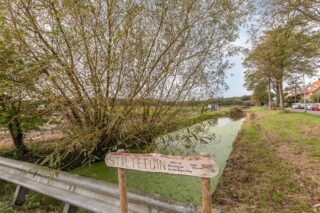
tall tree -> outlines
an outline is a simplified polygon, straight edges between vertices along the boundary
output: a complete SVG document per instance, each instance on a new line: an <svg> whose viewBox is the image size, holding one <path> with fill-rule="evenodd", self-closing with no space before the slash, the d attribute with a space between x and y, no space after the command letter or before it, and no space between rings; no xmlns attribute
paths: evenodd
<svg viewBox="0 0 320 213"><path fill-rule="evenodd" d="M315 72L317 64L316 57L318 53L318 48L314 44L315 37L301 30L301 26L296 25L295 19L287 25L267 31L257 44L248 55L246 59L247 67L254 67L264 71L264 77L268 78L275 81L276 88L275 89L279 97L279 104L281 109L284 110L284 96L283 92L284 88L283 86L284 82L292 77L292 76L302 72L306 74L311 74Z"/></svg>

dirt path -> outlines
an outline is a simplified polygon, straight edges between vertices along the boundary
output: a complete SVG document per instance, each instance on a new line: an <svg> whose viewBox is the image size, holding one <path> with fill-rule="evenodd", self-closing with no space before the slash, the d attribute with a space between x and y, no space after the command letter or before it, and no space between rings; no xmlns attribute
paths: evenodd
<svg viewBox="0 0 320 213"><path fill-rule="evenodd" d="M314 182L314 183L320 193L320 162L314 158L311 158L304 152L291 144L285 142L281 142L281 140L276 136L266 131L263 131L264 133L265 140L263 141L268 141L271 146L275 148L278 157L288 162L293 166L295 167L299 174L300 175L304 177L309 178Z"/></svg>
<svg viewBox="0 0 320 213"><path fill-rule="evenodd" d="M56 142L64 138L64 133L63 135L62 131L56 130L49 130L45 131L35 131L26 133L25 138L25 143L45 142ZM0 134L0 148L8 148L13 147L13 142L11 137L7 131L4 135L4 133Z"/></svg>

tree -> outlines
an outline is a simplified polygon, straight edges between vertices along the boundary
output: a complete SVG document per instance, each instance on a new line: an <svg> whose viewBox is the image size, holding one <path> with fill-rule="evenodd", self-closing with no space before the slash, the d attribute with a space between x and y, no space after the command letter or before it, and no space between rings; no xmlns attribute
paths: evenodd
<svg viewBox="0 0 320 213"><path fill-rule="evenodd" d="M294 95L293 100L295 104L298 101L297 98L298 93L302 90L303 86L303 82L301 78L302 77L297 75L295 76L291 76L293 77L289 78L287 82L288 86L286 89L287 92L290 93L294 93Z"/></svg>
<svg viewBox="0 0 320 213"><path fill-rule="evenodd" d="M312 98L313 102L318 103L320 103L320 92L314 94L310 97Z"/></svg>
<svg viewBox="0 0 320 213"><path fill-rule="evenodd" d="M290 11L294 10L297 11L303 15L308 19L314 21L318 23L320 23L320 9L319 11L320 6L320 2L316 0L307 0L303 1L295 0L277 0L279 5L280 4L284 6L283 7L284 11Z"/></svg>
<svg viewBox="0 0 320 213"><path fill-rule="evenodd" d="M271 95L269 89L268 91L269 86L269 82L268 78L265 77L265 73L257 70L253 71L247 71L245 74L245 82L244 86L249 90L250 90L254 91L251 97L251 102L259 106L263 103L269 102L268 103L270 108L271 106Z"/></svg>
<svg viewBox="0 0 320 213"><path fill-rule="evenodd" d="M250 68L254 68L260 70L262 78L268 78L270 82L274 81L274 85L276 86L275 90L279 99L279 104L281 109L284 110L284 103L283 82L302 72L307 74L311 74L315 72L317 64L314 57L318 55L318 47L314 45L314 36L308 34L301 30L301 26L296 24L295 20L293 20L286 25L278 27L278 28L267 31L257 44L247 56L245 65Z"/></svg>
<svg viewBox="0 0 320 213"><path fill-rule="evenodd" d="M33 82L37 77L36 67L34 67L23 60L23 57L19 56L17 47L12 41L11 37L6 30L5 26L0 25L1 34L0 41L0 125L4 125L9 129L12 139L17 151L18 155L25 155L28 150L24 143L24 132L38 127L45 119L41 116L43 115L36 110L36 105L31 103L27 98L32 98L32 89L34 86Z"/></svg>
<svg viewBox="0 0 320 213"><path fill-rule="evenodd" d="M82 1L39 1L14 1L4 0L6 21L12 30L12 34L21 47L20 51L33 63L41 66L41 75L36 84L39 96L56 106L65 117L70 138L68 150L81 147L81 142L90 146L84 149L84 155L90 155L96 151L103 153L118 146L126 148L137 145L133 142L150 143L150 135L159 123L169 121L174 112L179 110L178 102L189 98L199 91L209 94L215 93L216 86L223 82L225 70L230 66L224 59L225 53L233 54L234 50L229 43L236 39L238 27L247 13L248 3L240 0L214 1L198 1L194 0L184 1L120 1L104 0Z"/></svg>

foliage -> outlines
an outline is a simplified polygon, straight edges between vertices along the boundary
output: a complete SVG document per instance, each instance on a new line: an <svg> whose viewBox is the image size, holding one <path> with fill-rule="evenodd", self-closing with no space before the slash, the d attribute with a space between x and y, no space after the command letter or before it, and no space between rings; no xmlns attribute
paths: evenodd
<svg viewBox="0 0 320 213"><path fill-rule="evenodd" d="M268 92L267 94L269 84L267 77L266 79L261 72L256 71L254 72L247 72L245 75L245 84L244 84L247 88L249 90L253 90L253 93L251 97L251 102L254 104L259 106L264 103L268 103Z"/></svg>
<svg viewBox="0 0 320 213"><path fill-rule="evenodd" d="M251 97L250 95L243 95L245 96L237 97L224 97L212 98L205 101L204 100L204 104L213 104L215 103L219 105L220 106L236 106L234 105L243 106L249 106L251 105L250 101Z"/></svg>
<svg viewBox="0 0 320 213"><path fill-rule="evenodd" d="M313 35L305 32L305 31L299 22L295 18L287 20L286 24L267 31L256 44L252 50L247 54L244 65L247 67L246 76L246 86L250 89L254 89L259 90L259 87L271 87L272 85L275 92L280 103L280 108L284 108L284 92L283 82L291 79L298 74L303 74L301 73L312 75L316 70L317 64L315 60L318 54L319 49L317 45L314 45L317 35Z"/></svg>
<svg viewBox="0 0 320 213"><path fill-rule="evenodd" d="M238 27L247 15L250 2L238 0L218 1L194 1L196 0L167 2L149 1L109 1L105 0L83 1L42 1L38 0L29 2L4 0L5 24L9 26L21 53L32 63L39 67L40 76L34 84L40 100L48 100L53 110L58 111L64 116L66 132L69 136L65 148L68 153L79 150L86 156L104 153L108 150L123 147L130 147L151 142L152 135L148 132L155 125L167 123L179 110L178 104L182 101L196 96L201 91L209 95L216 92L223 83L225 71L230 65L223 57L235 54L237 50L230 43L236 39ZM144 113L137 113L141 108Z"/></svg>
<svg viewBox="0 0 320 213"><path fill-rule="evenodd" d="M312 102L319 103L320 103L320 93L319 92L314 94L311 96L311 99L314 101Z"/></svg>
<svg viewBox="0 0 320 213"><path fill-rule="evenodd" d="M0 20L0 96L0 125L6 126L9 130L18 153L21 154L26 154L27 150L24 144L24 132L33 129L38 128L39 125L43 123L45 119L42 117L42 113L37 110L37 106L28 99L32 98L33 83L37 76L36 68L31 64L26 62L23 57L19 53L18 47L14 43L6 27Z"/></svg>
<svg viewBox="0 0 320 213"><path fill-rule="evenodd" d="M296 11L300 13L307 18L307 19L315 22L318 23L320 22L320 13L318 9L320 6L320 2L316 0L299 1L295 0L280 0L279 3L281 3L284 12L287 11Z"/></svg>

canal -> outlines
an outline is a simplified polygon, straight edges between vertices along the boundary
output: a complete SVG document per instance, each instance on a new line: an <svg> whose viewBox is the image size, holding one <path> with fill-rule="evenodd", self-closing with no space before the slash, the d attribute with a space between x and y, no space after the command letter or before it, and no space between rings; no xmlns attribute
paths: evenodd
<svg viewBox="0 0 320 213"><path fill-rule="evenodd" d="M197 155L203 152L208 152L220 167L219 175L212 179L212 184L213 190L216 188L217 184L232 150L233 144L241 128L244 118L233 119L228 117L223 117L216 120L206 121L202 123L165 135L157 139L158 146L157 151L167 154L184 155ZM171 198L183 201L192 202L200 204L201 200L201 179L192 177L171 175L167 174L146 173L137 171L127 171L127 181L128 187L134 189L151 193L163 195ZM104 162L100 162L88 166L77 168L71 172L113 183L117 183L117 170L106 166Z"/></svg>

